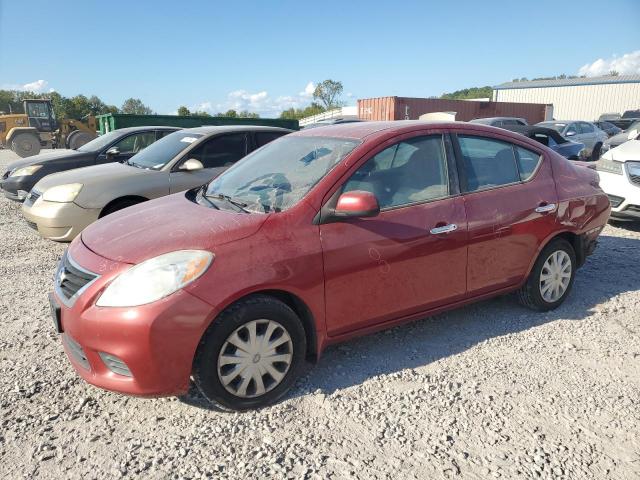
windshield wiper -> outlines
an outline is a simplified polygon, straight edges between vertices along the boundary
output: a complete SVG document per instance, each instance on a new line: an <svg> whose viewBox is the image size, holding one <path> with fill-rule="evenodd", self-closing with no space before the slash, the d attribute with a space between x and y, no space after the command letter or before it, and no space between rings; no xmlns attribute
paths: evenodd
<svg viewBox="0 0 640 480"><path fill-rule="evenodd" d="M220 210L220 209L215 203L210 200L204 192L206 186L204 186L199 189L198 193L200 198L204 199L210 206L216 209Z"/></svg>
<svg viewBox="0 0 640 480"><path fill-rule="evenodd" d="M239 201L228 195L221 194L217 194L209 195L204 194L203 196L208 198L212 198L226 201L237 208L246 213L252 213L245 208L247 204Z"/></svg>

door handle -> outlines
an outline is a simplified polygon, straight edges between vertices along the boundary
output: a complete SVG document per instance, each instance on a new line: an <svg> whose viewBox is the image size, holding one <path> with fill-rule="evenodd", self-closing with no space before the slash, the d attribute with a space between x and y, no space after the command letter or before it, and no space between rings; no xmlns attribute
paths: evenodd
<svg viewBox="0 0 640 480"><path fill-rule="evenodd" d="M455 224L450 224L442 226L438 227L435 227L430 230L430 233L436 235L440 234L447 233L457 230L457 225Z"/></svg>
<svg viewBox="0 0 640 480"><path fill-rule="evenodd" d="M542 204L536 208L535 207L535 212L540 213L544 213L553 211L556 208L556 204L552 203L548 204Z"/></svg>

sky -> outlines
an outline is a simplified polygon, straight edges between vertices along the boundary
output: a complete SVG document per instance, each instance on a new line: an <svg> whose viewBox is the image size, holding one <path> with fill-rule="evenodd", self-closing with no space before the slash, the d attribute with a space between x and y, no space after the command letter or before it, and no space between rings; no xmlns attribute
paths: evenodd
<svg viewBox="0 0 640 480"><path fill-rule="evenodd" d="M277 116L282 109L307 106L316 83L329 78L344 84L343 102L355 105L356 99L381 96L427 97L474 86L495 85L516 78L573 74L600 75L614 69L622 73L640 73L640 0L428 1L325 0L319 1L174 1L0 0L0 88L18 88L45 92L54 90L66 96L95 94L109 104L121 105L126 98L137 97L158 113L175 113L180 105L213 113L231 108L254 111L264 116Z"/></svg>

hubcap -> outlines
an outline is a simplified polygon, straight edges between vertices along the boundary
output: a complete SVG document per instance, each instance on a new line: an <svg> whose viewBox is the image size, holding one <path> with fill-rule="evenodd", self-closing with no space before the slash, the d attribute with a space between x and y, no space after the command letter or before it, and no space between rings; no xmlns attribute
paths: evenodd
<svg viewBox="0 0 640 480"><path fill-rule="evenodd" d="M548 257L543 266L540 276L540 281L539 286L541 295L546 302L551 303L555 302L561 298L568 288L572 272L572 266L570 256L563 250L559 250L554 252Z"/></svg>
<svg viewBox="0 0 640 480"><path fill-rule="evenodd" d="M244 398L256 397L264 394L278 386L284 378L291 365L293 350L292 340L286 329L279 323L272 320L261 319L249 322L235 330L226 340L220 352L218 359L218 376L225 389L232 394Z"/></svg>

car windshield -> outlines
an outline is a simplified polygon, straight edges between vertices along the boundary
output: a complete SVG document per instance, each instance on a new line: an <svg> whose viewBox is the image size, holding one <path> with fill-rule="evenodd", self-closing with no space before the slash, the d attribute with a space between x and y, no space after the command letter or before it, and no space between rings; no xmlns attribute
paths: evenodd
<svg viewBox="0 0 640 480"><path fill-rule="evenodd" d="M87 143L77 149L77 151L84 152L93 152L101 150L105 147L119 138L123 136L123 132L116 130L102 135Z"/></svg>
<svg viewBox="0 0 640 480"><path fill-rule="evenodd" d="M546 122L543 122L536 125L541 126L553 129L560 133L562 133L563 129L567 126L567 123Z"/></svg>
<svg viewBox="0 0 640 480"><path fill-rule="evenodd" d="M269 144L248 156L211 182L207 187L206 195L212 197L223 196L236 202L241 202L246 210L254 212L280 212L293 206L336 165L360 143L354 140L320 137L300 137L284 137Z"/></svg>
<svg viewBox="0 0 640 480"><path fill-rule="evenodd" d="M172 133L150 145L132 157L127 163L132 166L154 170L160 170L179 153L201 138L204 134L190 132L186 130Z"/></svg>

